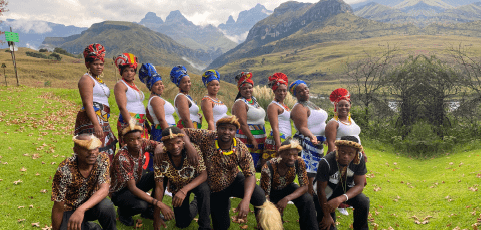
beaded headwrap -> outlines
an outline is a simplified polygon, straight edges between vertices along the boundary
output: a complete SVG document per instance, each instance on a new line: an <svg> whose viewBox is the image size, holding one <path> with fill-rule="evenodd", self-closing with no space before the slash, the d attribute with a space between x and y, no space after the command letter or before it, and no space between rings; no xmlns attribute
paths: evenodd
<svg viewBox="0 0 481 230"><path fill-rule="evenodd" d="M88 140L81 140L77 139L78 137L78 135L72 138L73 142L77 145L81 147L89 150L93 150L100 147L102 144L102 143L98 138L93 135L88 136L91 138Z"/></svg>
<svg viewBox="0 0 481 230"><path fill-rule="evenodd" d="M158 74L154 66L150 63L143 63L139 71L139 77L140 81L146 85L149 90L151 90L152 86L158 81L162 81L162 77Z"/></svg>
<svg viewBox="0 0 481 230"><path fill-rule="evenodd" d="M348 100L346 101L350 102L350 95L349 91L343 88L338 88L331 93L329 98L330 100L334 105L334 114L335 112L334 118L335 120L339 120L337 110L337 106L340 100ZM348 121L351 122L351 117L349 112L348 119Z"/></svg>
<svg viewBox="0 0 481 230"><path fill-rule="evenodd" d="M218 71L211 69L213 70L208 70L202 75L202 79L204 86L208 87L207 86L211 81L215 80L220 81L220 73L219 75Z"/></svg>
<svg viewBox="0 0 481 230"><path fill-rule="evenodd" d="M280 152L286 150L293 149L297 149L299 153L303 149L302 147L297 140L291 139L289 140L284 142L280 147L278 151ZM288 142L289 144L285 143Z"/></svg>
<svg viewBox="0 0 481 230"><path fill-rule="evenodd" d="M360 157L361 157L359 153L363 151L363 149L362 145L357 142L353 141L345 140L336 140L334 144L338 147L340 146L344 146L351 147L357 149L356 154L356 155L353 160L353 163L357 165L358 164L360 163ZM336 149L336 158L338 161L338 154Z"/></svg>
<svg viewBox="0 0 481 230"><path fill-rule="evenodd" d="M253 87L254 85L254 83L252 79L253 75L251 72L241 72L241 73L234 77L237 82L237 86L240 91L241 86L246 83L250 83Z"/></svg>
<svg viewBox="0 0 481 230"><path fill-rule="evenodd" d="M106 52L105 48L101 44L95 43L93 43L85 48L83 52L83 55L85 60L85 64L87 68L89 68L88 65L89 63L94 61L96 60L100 60L103 62L104 62L105 52Z"/></svg>
<svg viewBox="0 0 481 230"><path fill-rule="evenodd" d="M288 86L288 77L283 73L276 73L274 74L268 78L268 86L272 88L273 92L274 91L279 87L279 85L283 84L287 86Z"/></svg>
<svg viewBox="0 0 481 230"><path fill-rule="evenodd" d="M182 134L180 129L178 127L172 126L171 126L162 131L162 136L161 141L164 141L172 139L179 137L183 137L185 135L183 134ZM173 131L174 129L174 133Z"/></svg>
<svg viewBox="0 0 481 230"><path fill-rule="evenodd" d="M293 82L292 82L290 86L289 85L289 90L291 94L295 97L296 97L296 90L297 86L302 85L300 84L305 84L307 87L307 83L302 80L297 80Z"/></svg>
<svg viewBox="0 0 481 230"><path fill-rule="evenodd" d="M240 124L236 116L234 115L230 116L225 116L217 121L216 123L216 127L218 127L223 124L230 124L235 125L237 129L240 129Z"/></svg>
<svg viewBox="0 0 481 230"><path fill-rule="evenodd" d="M121 69L122 71L121 67L128 67L132 68L137 69L138 64L138 60L136 56L130 53L122 53L115 58L115 64L119 70L120 74L122 74Z"/></svg>
<svg viewBox="0 0 481 230"><path fill-rule="evenodd" d="M189 76L187 73L187 69L183 66L177 66L173 68L170 73L170 80L178 87L183 77L188 76Z"/></svg>

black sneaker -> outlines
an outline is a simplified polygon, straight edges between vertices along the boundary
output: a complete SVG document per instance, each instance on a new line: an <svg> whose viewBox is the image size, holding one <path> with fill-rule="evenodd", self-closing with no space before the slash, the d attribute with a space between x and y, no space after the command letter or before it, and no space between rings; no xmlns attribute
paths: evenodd
<svg viewBox="0 0 481 230"><path fill-rule="evenodd" d="M117 207L117 212L119 217L119 221L123 224L127 226L134 226L134 221L132 217L133 216L124 216L122 215L120 210L122 209L118 208Z"/></svg>

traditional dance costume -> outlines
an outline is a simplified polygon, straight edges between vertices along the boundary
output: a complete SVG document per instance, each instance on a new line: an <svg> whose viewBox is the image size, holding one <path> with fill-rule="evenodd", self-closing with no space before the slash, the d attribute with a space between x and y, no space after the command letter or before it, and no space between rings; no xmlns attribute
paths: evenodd
<svg viewBox="0 0 481 230"><path fill-rule="evenodd" d="M136 119L138 124L144 128L141 135L142 138L148 139L148 131L145 127L146 112L143 104L144 96L143 92L135 88L135 89L128 84L122 79L121 82L127 86L126 97L127 99L126 108L129 113L131 117ZM120 147L124 145L121 130L125 127L129 125L129 121L125 121L121 113L117 124Z"/></svg>
<svg viewBox="0 0 481 230"><path fill-rule="evenodd" d="M204 96L202 100L210 100L213 104L214 106L212 110L213 114L214 124L220 119L226 116L227 116L228 107L221 101L217 99L217 100L214 99L208 96Z"/></svg>
<svg viewBox="0 0 481 230"><path fill-rule="evenodd" d="M271 104L275 104L284 109L282 113L278 115L278 124L280 139L280 143L284 142L287 138L292 136L292 132L290 116L290 109L286 106L281 105L280 103L276 101L272 101ZM274 158L276 155L276 151L275 140L273 135L273 131L271 130L270 134L267 138L265 144L265 149L263 155L263 159L267 159Z"/></svg>
<svg viewBox="0 0 481 230"><path fill-rule="evenodd" d="M164 107L165 119L168 125L171 126L175 126L175 119L173 115L175 111L175 110L172 104L166 100L159 96L152 96L148 103L147 112L147 114L152 117L153 122L151 132L151 140L154 140L160 142L161 140L162 134L161 136L162 130L160 124L160 123L154 112L154 110L151 104L152 99L156 97L161 98L164 102Z"/></svg>
<svg viewBox="0 0 481 230"><path fill-rule="evenodd" d="M191 120L194 127L195 128L199 129L202 127L200 118L198 114L199 114L199 108L195 101L194 101L190 95L187 95L183 93L180 93L176 95L174 99L174 105L177 98L180 94L182 97L182 95L186 97L190 103L189 111L190 117ZM177 121L177 127L182 128L180 129L184 128L185 125L182 119L179 119L178 123ZM175 107L175 111L179 116L180 118L179 112L177 107Z"/></svg>

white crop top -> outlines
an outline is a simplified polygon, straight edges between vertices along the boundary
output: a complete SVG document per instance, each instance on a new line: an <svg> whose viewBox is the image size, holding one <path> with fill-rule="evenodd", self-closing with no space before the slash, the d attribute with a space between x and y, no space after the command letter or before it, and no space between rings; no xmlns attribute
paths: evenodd
<svg viewBox="0 0 481 230"><path fill-rule="evenodd" d="M307 120L307 126L313 135L318 136L325 136L325 132L326 122L328 116L327 112L320 108L316 110L317 109L313 109L308 106L307 107L310 111L310 115ZM294 108L295 106L300 103L295 103Z"/></svg>
<svg viewBox="0 0 481 230"><path fill-rule="evenodd" d="M272 101L271 104L273 104L273 103L277 105L281 108L283 108L283 113L279 114L278 116L278 120L279 132L283 134L287 137L293 136L292 135L291 123L290 116L290 111L288 111L279 103L275 101Z"/></svg>
<svg viewBox="0 0 481 230"><path fill-rule="evenodd" d="M175 110L172 104L161 97L158 98L162 99L164 102L164 109L165 119L168 125L170 126L175 125L175 120L173 114L175 111ZM152 119L155 125L159 124L158 118L156 116L153 108L151 104L151 102L154 97L158 97L158 96L155 96L151 97L148 103L148 107L147 108Z"/></svg>
<svg viewBox="0 0 481 230"><path fill-rule="evenodd" d="M265 117L266 113L264 109L258 104L256 98L254 97L251 98L256 102L253 105L249 104L247 100L243 98L240 98L235 101L236 102L240 100L244 102L248 106L247 117L247 124L259 125L260 124L265 124Z"/></svg>
<svg viewBox="0 0 481 230"><path fill-rule="evenodd" d="M144 96L143 92L132 89L124 80L121 80L127 87L126 95L127 101L126 107L128 111L128 112L132 113L141 114L146 114L145 108L143 104Z"/></svg>
<svg viewBox="0 0 481 230"><path fill-rule="evenodd" d="M92 80L93 80L95 84L93 88L93 102L95 102L109 106L108 99L110 96L110 90L105 83L100 83L96 80L91 75L87 73Z"/></svg>
<svg viewBox="0 0 481 230"><path fill-rule="evenodd" d="M336 140L340 140L342 136L354 136L357 138L358 138L360 145L361 143L361 141L359 136L361 131L360 127L356 124L352 118L351 119L351 124L349 125L344 124L343 122L337 121L333 118L332 120L336 121L339 125L337 130L336 139Z"/></svg>
<svg viewBox="0 0 481 230"><path fill-rule="evenodd" d="M176 95L174 99L174 106L176 100L179 95L183 95L184 96L190 101L191 105L189 108L190 118L192 122L195 122L200 123L200 119L198 115L199 111L199 108L196 103L184 94L182 93L180 93ZM175 105L175 112L179 115L179 119L181 119L180 116L180 112L179 114L178 109Z"/></svg>
<svg viewBox="0 0 481 230"><path fill-rule="evenodd" d="M215 100L212 98L208 96L204 96L203 100L209 100L214 104L213 109L212 108L213 114L214 124L220 119L226 116L227 116L228 107L221 101L219 100Z"/></svg>

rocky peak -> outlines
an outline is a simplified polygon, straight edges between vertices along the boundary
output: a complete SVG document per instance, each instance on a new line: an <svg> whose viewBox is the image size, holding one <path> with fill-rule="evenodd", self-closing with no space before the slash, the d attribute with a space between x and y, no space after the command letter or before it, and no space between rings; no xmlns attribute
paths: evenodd
<svg viewBox="0 0 481 230"><path fill-rule="evenodd" d="M230 15L226 23L226 25L236 24L235 23L235 21L232 15Z"/></svg>
<svg viewBox="0 0 481 230"><path fill-rule="evenodd" d="M153 12L148 12L145 16L140 22L140 24L144 25L148 23L157 24L162 24L163 22L164 21Z"/></svg>
<svg viewBox="0 0 481 230"><path fill-rule="evenodd" d="M189 24L193 24L193 23L187 20L182 14L179 10L174 10L176 11L171 11L167 17L165 22L168 23L180 23Z"/></svg>

